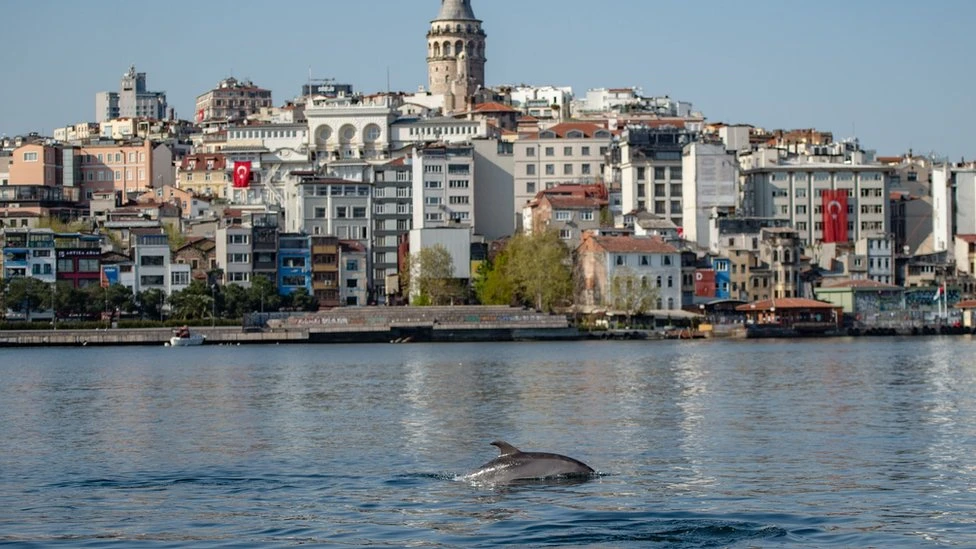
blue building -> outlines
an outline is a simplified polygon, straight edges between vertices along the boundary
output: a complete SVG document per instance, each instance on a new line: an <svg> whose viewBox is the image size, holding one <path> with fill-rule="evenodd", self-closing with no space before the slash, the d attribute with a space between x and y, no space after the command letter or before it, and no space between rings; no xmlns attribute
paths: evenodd
<svg viewBox="0 0 976 549"><path fill-rule="evenodd" d="M715 299L727 299L731 298L730 291L730 271L731 259L723 257L712 257L712 267L715 272Z"/></svg>
<svg viewBox="0 0 976 549"><path fill-rule="evenodd" d="M312 295L311 240L308 235L291 233L283 233L279 236L278 247L278 257L277 284L280 295L285 296L290 295L300 288L305 288L309 295Z"/></svg>

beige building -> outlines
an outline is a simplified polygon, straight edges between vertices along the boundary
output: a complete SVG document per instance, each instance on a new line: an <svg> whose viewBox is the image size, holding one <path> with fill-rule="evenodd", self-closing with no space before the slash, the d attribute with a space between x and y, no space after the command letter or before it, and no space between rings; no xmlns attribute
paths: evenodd
<svg viewBox="0 0 976 549"><path fill-rule="evenodd" d="M231 180L231 173L228 169L225 156L221 154L208 154L200 153L185 156L180 162L176 174L176 186L199 196L226 198L227 192L227 185Z"/></svg>
<svg viewBox="0 0 976 549"><path fill-rule="evenodd" d="M260 113L262 109L272 108L272 91L255 86L250 80L240 81L231 77L220 81L217 87L197 97L196 102L195 121L200 124L209 122L226 124L233 121L241 121L252 115Z"/></svg>
<svg viewBox="0 0 976 549"><path fill-rule="evenodd" d="M604 126L592 123L563 123L548 128L514 143L514 209L517 214L541 191L552 188L562 183L588 184L599 181L604 168L604 160L611 144L613 133Z"/></svg>

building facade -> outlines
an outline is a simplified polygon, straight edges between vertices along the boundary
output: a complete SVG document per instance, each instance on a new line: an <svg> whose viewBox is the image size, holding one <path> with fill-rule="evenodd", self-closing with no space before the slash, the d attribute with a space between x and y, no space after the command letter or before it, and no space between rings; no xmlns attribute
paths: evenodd
<svg viewBox="0 0 976 549"><path fill-rule="evenodd" d="M231 77L220 81L217 87L198 96L196 100L195 120L198 124L212 122L226 124L232 122L245 120L249 115L258 114L262 108L269 108L273 106L271 91L255 86L250 80L238 80Z"/></svg>
<svg viewBox="0 0 976 549"><path fill-rule="evenodd" d="M164 119L167 114L166 92L151 91L147 90L147 80L146 73L136 71L134 66L130 66L128 71L121 78L119 92L100 92L96 94L95 116L98 123L122 117L133 118L141 118Z"/></svg>

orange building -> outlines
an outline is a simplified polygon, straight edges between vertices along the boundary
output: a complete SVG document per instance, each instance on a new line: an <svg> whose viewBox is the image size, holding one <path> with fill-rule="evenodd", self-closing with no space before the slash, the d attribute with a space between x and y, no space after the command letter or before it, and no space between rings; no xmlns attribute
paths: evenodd
<svg viewBox="0 0 976 549"><path fill-rule="evenodd" d="M9 169L9 185L26 185L57 186L62 184L62 151L59 147L39 143L23 145L14 150Z"/></svg>
<svg viewBox="0 0 976 549"><path fill-rule="evenodd" d="M93 144L77 147L77 162L86 198L97 192L120 191L126 196L131 193L139 193L151 189L153 172L152 159L152 145L149 140L127 143Z"/></svg>

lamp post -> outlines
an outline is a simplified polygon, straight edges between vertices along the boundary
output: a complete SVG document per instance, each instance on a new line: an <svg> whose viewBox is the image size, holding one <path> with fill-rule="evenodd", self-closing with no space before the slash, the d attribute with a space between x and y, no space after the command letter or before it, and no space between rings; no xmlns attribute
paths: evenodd
<svg viewBox="0 0 976 549"><path fill-rule="evenodd" d="M215 296L216 284L212 282L211 287L211 328L215 327Z"/></svg>

